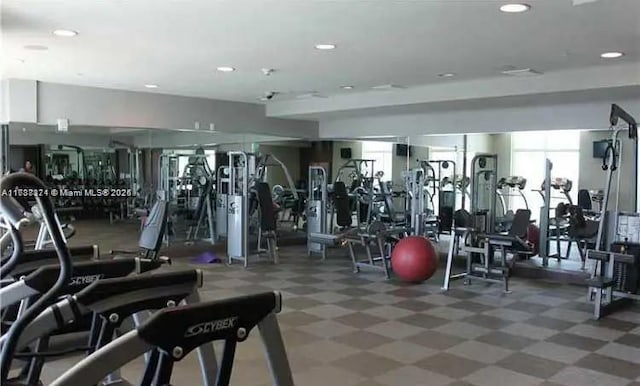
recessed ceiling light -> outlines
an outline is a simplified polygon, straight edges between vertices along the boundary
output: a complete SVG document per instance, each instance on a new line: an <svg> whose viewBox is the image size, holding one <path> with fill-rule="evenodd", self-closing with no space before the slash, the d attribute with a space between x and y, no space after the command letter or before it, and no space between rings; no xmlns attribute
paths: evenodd
<svg viewBox="0 0 640 386"><path fill-rule="evenodd" d="M342 89L347 90L353 90L354 88L354 86L348 85L344 85L346 86L341 86Z"/></svg>
<svg viewBox="0 0 640 386"><path fill-rule="evenodd" d="M219 66L221 67L217 67L217 71L222 72L231 72L235 71L235 69L234 67L226 66Z"/></svg>
<svg viewBox="0 0 640 386"><path fill-rule="evenodd" d="M507 13L518 13L525 12L531 9L531 6L527 4L519 3L511 3L509 4L505 4L500 7L500 11Z"/></svg>
<svg viewBox="0 0 640 386"><path fill-rule="evenodd" d="M624 54L623 52L606 52L599 55L603 58L611 59L618 58L619 58L625 55Z"/></svg>
<svg viewBox="0 0 640 386"><path fill-rule="evenodd" d="M47 46L39 45L26 45L25 44L24 49L28 50L37 51L44 51L48 50L48 48Z"/></svg>
<svg viewBox="0 0 640 386"><path fill-rule="evenodd" d="M334 44L330 44L325 43L321 44L316 44L315 47L316 49L321 50L332 50L336 48L336 45Z"/></svg>
<svg viewBox="0 0 640 386"><path fill-rule="evenodd" d="M58 29L53 31L53 34L60 37L73 37L79 34L78 33L77 31L76 31L64 29Z"/></svg>
<svg viewBox="0 0 640 386"><path fill-rule="evenodd" d="M442 73L438 74L438 77L444 78L448 78L455 77L456 75L456 73L448 72L450 73Z"/></svg>
<svg viewBox="0 0 640 386"><path fill-rule="evenodd" d="M158 85L154 84L145 84L145 87L150 89L154 89L158 88Z"/></svg>

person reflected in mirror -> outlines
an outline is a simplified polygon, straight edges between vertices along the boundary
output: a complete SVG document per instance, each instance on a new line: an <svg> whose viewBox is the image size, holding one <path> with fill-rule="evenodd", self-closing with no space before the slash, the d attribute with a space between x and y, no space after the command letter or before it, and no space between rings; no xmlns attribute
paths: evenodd
<svg viewBox="0 0 640 386"><path fill-rule="evenodd" d="M25 162L24 167L19 170L19 172L29 173L33 174L33 167L32 163L28 160L26 161Z"/></svg>

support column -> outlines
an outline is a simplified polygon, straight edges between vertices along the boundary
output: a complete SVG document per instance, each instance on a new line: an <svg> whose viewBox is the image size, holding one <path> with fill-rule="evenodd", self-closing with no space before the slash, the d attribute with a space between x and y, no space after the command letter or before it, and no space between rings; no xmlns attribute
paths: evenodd
<svg viewBox="0 0 640 386"><path fill-rule="evenodd" d="M0 172L3 176L10 170L9 137L9 124L2 124L0 130Z"/></svg>

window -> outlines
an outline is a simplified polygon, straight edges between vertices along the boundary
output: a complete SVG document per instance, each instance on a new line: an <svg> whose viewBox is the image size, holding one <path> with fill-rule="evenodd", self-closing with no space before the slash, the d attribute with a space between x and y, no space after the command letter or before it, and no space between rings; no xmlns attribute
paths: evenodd
<svg viewBox="0 0 640 386"><path fill-rule="evenodd" d="M539 220L539 208L543 205L542 197L539 192L531 191L540 189L544 178L545 159L549 159L553 164L551 178L567 178L573 182L573 188L569 195L575 204L577 200L577 188L579 173L580 131L563 131L529 132L520 132L511 134L511 174L525 177L528 181L524 193L534 219ZM555 207L558 202L567 202L560 192L552 190L551 208ZM513 206L521 206L519 202L513 202Z"/></svg>
<svg viewBox="0 0 640 386"><path fill-rule="evenodd" d="M374 141L366 141L362 143L362 158L367 159L374 160L374 174L381 170L384 174L382 180L391 182L392 178L393 143ZM370 169L370 165L366 171L367 173Z"/></svg>

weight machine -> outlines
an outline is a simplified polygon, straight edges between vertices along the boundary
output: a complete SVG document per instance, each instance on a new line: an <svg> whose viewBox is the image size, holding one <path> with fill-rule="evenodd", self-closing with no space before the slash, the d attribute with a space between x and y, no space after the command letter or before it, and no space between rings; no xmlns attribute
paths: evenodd
<svg viewBox="0 0 640 386"><path fill-rule="evenodd" d="M464 279L466 284L470 283L472 279L495 283L503 283L505 292L509 292L509 278L511 266L507 260L507 254L526 248L525 238L531 212L527 210L518 210L514 217L514 224L507 235L495 232L496 191L498 186L497 174L498 156L493 154L477 154L471 161L471 214L462 209L456 212L455 226L449 248L442 289L449 290L451 280ZM453 273L453 260L459 251L466 255L466 269L460 273ZM499 251L500 259L496 258L496 251Z"/></svg>
<svg viewBox="0 0 640 386"><path fill-rule="evenodd" d="M511 199L516 198L521 199L524 205L524 209L528 210L529 208L528 202L523 192L526 186L527 181L526 178L519 176L502 177L498 182L496 192L501 209L501 216L496 216L497 226L500 231L508 231L513 221L514 213L512 209Z"/></svg>
<svg viewBox="0 0 640 386"><path fill-rule="evenodd" d="M375 173L375 160L365 159L350 159L339 168L336 177L335 182L344 182L347 191L350 198L352 211L356 213L358 227L366 227L371 218L371 208L370 203L374 201L373 181ZM348 172L348 177L351 181L346 181L345 172Z"/></svg>
<svg viewBox="0 0 640 386"><path fill-rule="evenodd" d="M438 221L438 234L450 233L453 226L453 215L457 201L456 187L457 183L456 166L455 161L449 160L431 160L427 161L419 161L420 165L426 172L426 177L425 181L430 190L432 205L435 211L435 206L433 206L433 198L437 198L437 213L434 213Z"/></svg>
<svg viewBox="0 0 640 386"><path fill-rule="evenodd" d="M274 185L271 190L271 194L272 200L278 205L278 216L281 222L286 222L293 223L293 230L297 230L303 204L301 201L300 192L297 188L290 174L288 169L284 163L272 154L260 154L256 159L255 175L253 177L253 183L266 182L269 168L276 167L281 169L287 182L288 188L286 188L281 185Z"/></svg>
<svg viewBox="0 0 640 386"><path fill-rule="evenodd" d="M198 239L198 235L202 227L206 228L206 235L204 239L214 245L216 239L215 228L215 219L214 215L215 207L214 199L215 177L208 163L208 156L202 153L196 154L188 154L173 153L161 155L159 160L160 166L159 197L169 203L171 225L170 230L174 235L178 232L177 227L179 218L187 221L186 231L186 242L192 242ZM188 158L188 162L181 171L180 167L180 158Z"/></svg>
<svg viewBox="0 0 640 386"><path fill-rule="evenodd" d="M327 211L328 195L327 184L328 178L326 170L322 167L318 166L310 166L308 171L309 179L309 195L307 199L307 231L308 239L307 246L309 255L316 253L321 253L323 261L326 257L326 244L313 241L313 234L327 234Z"/></svg>
<svg viewBox="0 0 640 386"><path fill-rule="evenodd" d="M478 154L472 159L471 168L471 213L475 219L474 228L485 233L495 233L496 215L496 192L498 184L497 175L498 156L494 154Z"/></svg>
<svg viewBox="0 0 640 386"><path fill-rule="evenodd" d="M640 300L638 281L640 274L640 213L621 213L618 208L621 171L621 161L622 145L618 139L622 131L627 131L629 139L633 140L637 151L637 124L634 118L616 104L612 104L609 120L612 129L618 124L619 119L627 124L627 128L617 128L613 130L611 143L607 147L603 161L603 168L607 173L604 196L602 204L602 211L599 221L595 249L587 250L587 258L595 260L596 264L591 278L588 282L590 300L594 301L594 318L598 319L633 300ZM613 176L617 171L617 193L613 210L609 209ZM606 235L606 227L610 228Z"/></svg>
<svg viewBox="0 0 640 386"><path fill-rule="evenodd" d="M559 261L569 257L571 250L571 241L568 235L569 222L563 216L563 205L558 204L558 209L553 217L551 217L551 199L566 199L570 206L574 204L569 194L573 185L572 181L566 178L552 178L551 173L553 168L553 164L548 158L545 162L545 178L539 190L535 190L543 197L543 203L540 214L540 230L539 255L543 261L543 266L547 267L549 258L555 258ZM550 241L555 239L556 247L556 253L550 256ZM561 250L561 241L568 241L566 253L563 257ZM563 196L552 196L552 189L561 192Z"/></svg>
<svg viewBox="0 0 640 386"><path fill-rule="evenodd" d="M249 181L250 159L248 153L234 151L228 153L229 161L229 188L227 198L227 252L230 265L235 260L242 261L246 268L248 265L248 259L249 249L248 245L249 227Z"/></svg>
<svg viewBox="0 0 640 386"><path fill-rule="evenodd" d="M248 265L250 252L248 242L250 223L253 212L258 211L258 231L257 244L258 252L262 251L261 246L263 238L267 243L266 251L276 264L279 260L277 249L275 215L270 191L267 183L262 181L266 176L265 164L255 166L258 159L255 154L235 151L228 153L229 159L229 176L227 202L227 251L230 265L234 260L242 261L246 268ZM252 169L256 174L251 174Z"/></svg>
<svg viewBox="0 0 640 386"><path fill-rule="evenodd" d="M223 237L227 237L227 219L228 215L227 211L228 207L228 198L230 186L230 168L227 166L221 166L217 168L216 181L216 208L215 213L216 219L215 223L216 229L216 235L218 238Z"/></svg>
<svg viewBox="0 0 640 386"><path fill-rule="evenodd" d="M429 191L429 187L425 185L426 182L425 169L421 168L416 168L403 172L404 176L406 193L406 201L405 209L409 216L409 230L411 235L423 235L433 239L437 240L438 236L438 219L433 213L429 213L426 203L431 201L431 195Z"/></svg>

